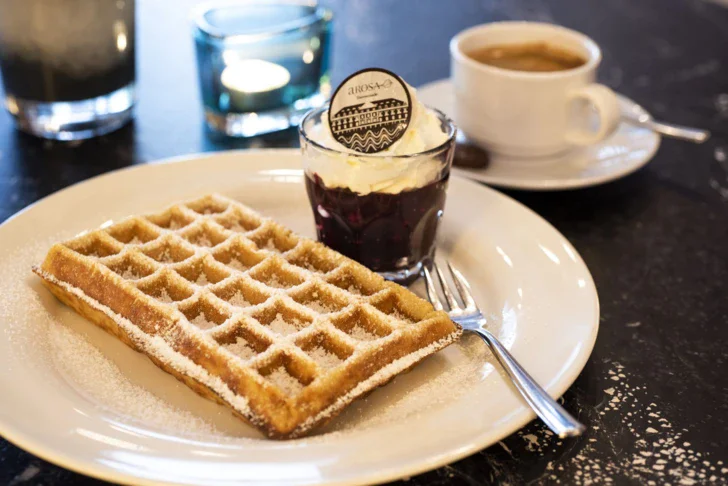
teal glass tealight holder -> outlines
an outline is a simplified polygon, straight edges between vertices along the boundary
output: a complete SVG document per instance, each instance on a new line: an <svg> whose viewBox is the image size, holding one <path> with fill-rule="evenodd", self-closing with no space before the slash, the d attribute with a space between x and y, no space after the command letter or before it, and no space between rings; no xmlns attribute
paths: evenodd
<svg viewBox="0 0 728 486"><path fill-rule="evenodd" d="M213 130L234 137L250 137L287 129L298 124L301 118L308 110L321 106L330 95L329 72L331 12L311 2L250 0L244 1L205 4L194 11L193 18L199 81L206 123Z"/></svg>

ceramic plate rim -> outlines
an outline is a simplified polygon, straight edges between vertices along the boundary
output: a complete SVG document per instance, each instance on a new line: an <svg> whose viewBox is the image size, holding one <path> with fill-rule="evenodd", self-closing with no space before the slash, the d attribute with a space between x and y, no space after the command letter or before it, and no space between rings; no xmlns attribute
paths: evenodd
<svg viewBox="0 0 728 486"><path fill-rule="evenodd" d="M653 143L648 153L638 163L630 165L619 170L598 176L583 179L549 180L539 182L534 180L519 180L511 178L488 175L487 170L453 167L454 173L472 180L508 189L524 190L546 192L565 190L574 190L602 185L622 178L635 172L643 167L653 159L661 144L661 136L654 134ZM451 81L449 77L426 83L417 87L418 92L441 89L450 89ZM634 101L622 94L617 93L617 97L621 102L636 105ZM453 117L448 112L448 116Z"/></svg>
<svg viewBox="0 0 728 486"><path fill-rule="evenodd" d="M324 479L323 484L359 484L380 483L429 471L446 465L473 454L510 435L535 418L534 413L524 407L503 425L483 433L457 449L425 457L404 468L391 467L357 477L340 480ZM88 458L77 458L71 453L48 447L28 433L22 431L7 420L0 420L0 437L22 449L63 468L102 480L142 485L179 484L175 482L162 482L140 477L102 465ZM591 323L590 332L578 357L553 385L549 391L552 396L559 397L572 385L585 366L593 351L599 328L600 302L593 278L581 256L566 238L554 227L530 208L495 190L466 177L456 175L463 183L475 186L478 190L492 193L494 197L501 198L536 217L569 246L574 253L578 265L582 266L587 279L586 286L593 290L595 323ZM268 153L275 153L287 156L300 153L298 149L248 149L201 153L176 156L113 170L66 187L44 197L13 214L0 225L0 232L11 222L22 216L30 210L65 192L74 190L78 186L95 183L104 178L113 178L116 174L128 171L144 170L152 166L181 163L192 163L203 159L236 155L251 156Z"/></svg>

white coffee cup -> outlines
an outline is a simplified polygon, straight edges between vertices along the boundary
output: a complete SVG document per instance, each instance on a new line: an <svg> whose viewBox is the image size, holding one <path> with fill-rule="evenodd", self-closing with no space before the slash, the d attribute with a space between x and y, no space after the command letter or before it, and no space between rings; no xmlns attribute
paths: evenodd
<svg viewBox="0 0 728 486"><path fill-rule="evenodd" d="M594 144L609 136L619 124L620 108L616 94L605 86L595 83L597 69L601 60L601 51L594 41L581 33L555 25L531 22L498 22L477 26L463 31L454 37L450 43L451 63L451 77L456 101L454 117L460 129L475 143L494 153L519 157L535 157L551 155L581 146ZM531 43L544 42L584 57L587 62L576 68L551 72L533 72L509 70L485 64L468 57L467 53L488 46Z"/></svg>

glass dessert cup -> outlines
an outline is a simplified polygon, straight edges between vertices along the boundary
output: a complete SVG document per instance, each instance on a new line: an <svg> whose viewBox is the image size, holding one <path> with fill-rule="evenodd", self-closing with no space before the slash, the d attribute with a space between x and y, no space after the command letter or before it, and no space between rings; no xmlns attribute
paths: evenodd
<svg viewBox="0 0 728 486"><path fill-rule="evenodd" d="M324 146L314 139L325 120L328 106L308 112L299 126L307 193L312 207L319 241L339 252L359 262L388 279L401 284L409 284L418 277L423 266L431 263L435 252L437 230L444 210L447 186L454 153L456 128L446 116L437 110L433 110L447 139L441 145L422 152L405 155L351 153Z"/></svg>

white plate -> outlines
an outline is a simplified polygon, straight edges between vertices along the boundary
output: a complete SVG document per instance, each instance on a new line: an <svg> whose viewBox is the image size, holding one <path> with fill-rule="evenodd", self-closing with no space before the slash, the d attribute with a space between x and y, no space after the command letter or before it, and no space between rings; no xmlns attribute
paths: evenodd
<svg viewBox="0 0 728 486"><path fill-rule="evenodd" d="M556 156L536 159L522 159L492 154L490 164L484 169L455 168L455 172L478 181L502 187L529 190L558 190L582 188L601 184L624 177L644 166L655 155L660 143L660 136L649 130L622 123L614 134L598 144ZM423 103L436 108L454 118L454 99L450 79L444 79L421 86L417 91L418 97ZM624 96L618 95L623 112L630 112L636 115L646 113L644 109Z"/></svg>
<svg viewBox="0 0 728 486"><path fill-rule="evenodd" d="M172 202L214 191L236 198L304 234L313 235L312 218L302 181L297 150L231 152L190 157L170 163L135 167L102 176L51 195L0 226L0 386L0 434L17 445L56 464L100 478L131 484L358 484L385 481L435 468L473 453L514 432L534 417L505 379L486 361L490 358L479 338L467 337L352 406L318 436L287 442L268 441L220 407L197 396L150 362L57 302L30 272L30 265L41 260L51 242L130 214L151 212ZM598 299L590 273L570 243L535 213L497 192L458 177L452 177L442 232L441 250L466 272L478 300L491 319L491 326L520 361L555 396L561 395L580 373L594 345L598 326ZM217 427L211 433L193 420L194 415ZM175 415L151 413L172 406L182 410Z"/></svg>

